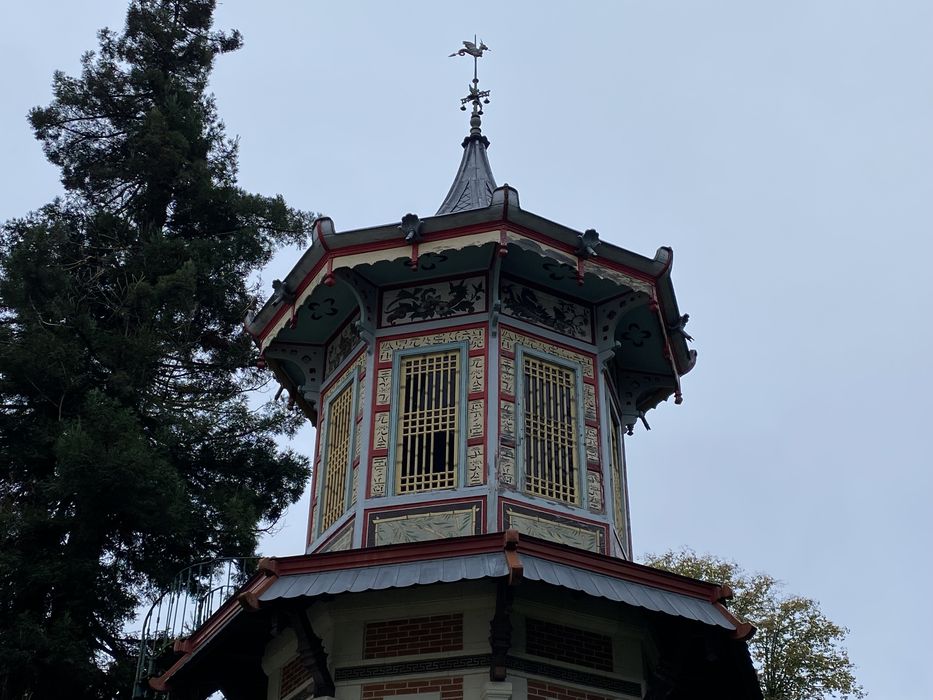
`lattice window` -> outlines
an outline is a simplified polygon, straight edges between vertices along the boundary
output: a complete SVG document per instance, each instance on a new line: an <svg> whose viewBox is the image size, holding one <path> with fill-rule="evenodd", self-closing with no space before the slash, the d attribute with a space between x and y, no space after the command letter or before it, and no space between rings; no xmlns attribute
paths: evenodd
<svg viewBox="0 0 933 700"><path fill-rule="evenodd" d="M578 458L576 379L574 370L527 355L523 359L524 464L525 470L525 486L528 491L549 498L574 503L578 500Z"/></svg>
<svg viewBox="0 0 933 700"><path fill-rule="evenodd" d="M329 404L327 444L324 466L323 500L321 520L321 531L326 530L346 511L347 477L351 453L352 399L352 391L353 385L351 381Z"/></svg>
<svg viewBox="0 0 933 700"><path fill-rule="evenodd" d="M460 350L403 357L400 364L399 399L396 452L396 485L398 493L455 487L459 454Z"/></svg>

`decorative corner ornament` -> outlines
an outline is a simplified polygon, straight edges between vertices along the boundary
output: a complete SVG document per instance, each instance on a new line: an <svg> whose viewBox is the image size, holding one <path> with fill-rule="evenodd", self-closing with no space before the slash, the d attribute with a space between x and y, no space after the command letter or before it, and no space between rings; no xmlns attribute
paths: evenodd
<svg viewBox="0 0 933 700"><path fill-rule="evenodd" d="M490 327L491 336L495 337L498 335L498 331L502 304L500 299L496 299L491 306Z"/></svg>
<svg viewBox="0 0 933 700"><path fill-rule="evenodd" d="M295 293L288 287L287 283L277 279L274 279L272 285L274 291L270 302L274 305L277 305L282 302L291 303L295 302Z"/></svg>
<svg viewBox="0 0 933 700"><path fill-rule="evenodd" d="M584 259L597 256L596 249L601 243L598 232L594 229L588 229L578 236L579 241L576 253L578 256Z"/></svg>
<svg viewBox="0 0 933 700"><path fill-rule="evenodd" d="M357 319L353 324L354 329L365 344L367 349L367 354L372 355L375 344L375 334L369 324Z"/></svg>
<svg viewBox="0 0 933 700"><path fill-rule="evenodd" d="M677 333L683 337L687 341L694 341L693 337L685 331L685 327L688 322L690 317L689 314L683 314L675 323L668 325L668 330L672 332Z"/></svg>
<svg viewBox="0 0 933 700"><path fill-rule="evenodd" d="M409 243L418 243L421 239L421 235L420 231L422 222L416 214L408 213L402 217L400 224L398 227L404 234L404 240Z"/></svg>

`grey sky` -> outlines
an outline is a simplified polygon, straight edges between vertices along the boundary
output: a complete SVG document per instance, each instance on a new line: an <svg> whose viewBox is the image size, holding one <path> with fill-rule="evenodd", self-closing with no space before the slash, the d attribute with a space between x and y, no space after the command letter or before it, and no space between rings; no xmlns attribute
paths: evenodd
<svg viewBox="0 0 933 700"><path fill-rule="evenodd" d="M928 270L933 249L933 2L860 1L519 3L316 3L228 1L218 11L218 25L243 30L246 47L218 61L213 88L230 133L241 137L241 184L249 190L284 194L292 205L329 214L339 230L394 221L407 211L431 215L443 199L457 166L468 121L457 105L470 77L469 60L446 58L463 40L477 33L492 49L481 65L481 86L494 92L484 120L494 175L520 190L522 207L579 229L594 227L616 244L650 256L660 244L675 249L674 282L700 357L696 369L684 379L684 405L663 404L627 444L636 552L656 551L688 544L783 578L789 591L816 597L831 618L852 628L848 648L872 697L926 700L932 696L930 586L933 479L929 454L933 288ZM3 69L0 141L3 157L0 220L22 214L53 198L60 186L25 124L27 108L48 102L52 70L77 71L79 54L94 47L96 28L121 27L125 1L33 2L5 6L0 35ZM301 551L307 502L300 503L266 552L287 555ZM298 255L281 254L263 282L284 274ZM310 429L296 447L311 450Z"/></svg>

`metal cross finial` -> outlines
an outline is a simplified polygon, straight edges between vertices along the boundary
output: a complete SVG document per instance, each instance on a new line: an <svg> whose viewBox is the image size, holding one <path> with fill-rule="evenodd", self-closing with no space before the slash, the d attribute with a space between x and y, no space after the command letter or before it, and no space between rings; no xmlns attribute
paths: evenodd
<svg viewBox="0 0 933 700"><path fill-rule="evenodd" d="M478 118L475 128L479 128L478 117L483 114L482 104L489 104L490 90L478 90L478 59L483 57L484 52L492 50L475 36L473 41L463 41L464 47L453 53L448 57L471 55L474 61L474 77L467 96L461 99L461 110L465 111L467 103L473 103L473 117ZM471 117L471 125L473 120Z"/></svg>

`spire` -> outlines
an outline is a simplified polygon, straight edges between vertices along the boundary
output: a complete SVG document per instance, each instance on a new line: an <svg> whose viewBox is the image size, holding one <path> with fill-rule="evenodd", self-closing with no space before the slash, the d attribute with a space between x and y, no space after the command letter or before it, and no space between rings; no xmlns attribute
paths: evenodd
<svg viewBox="0 0 933 700"><path fill-rule="evenodd" d="M477 67L478 61L489 48L483 42L472 41L463 41L464 47L449 56L471 55L474 60L474 77L467 96L461 99L461 110L466 111L468 102L472 104L469 135L463 140L464 153L457 173L446 197L436 215L455 213L468 210L484 208L490 204L496 185L486 153L490 141L481 133L482 104L489 104L490 90L481 91L478 87Z"/></svg>

